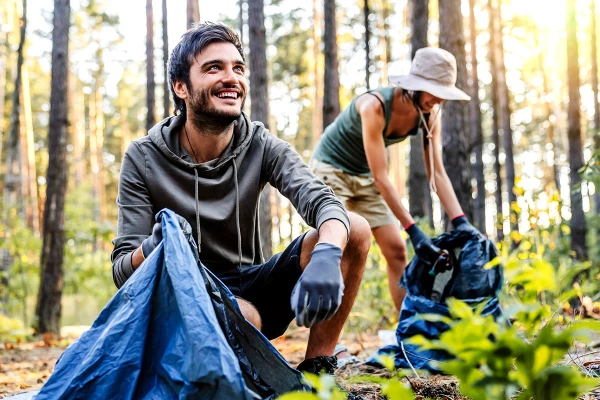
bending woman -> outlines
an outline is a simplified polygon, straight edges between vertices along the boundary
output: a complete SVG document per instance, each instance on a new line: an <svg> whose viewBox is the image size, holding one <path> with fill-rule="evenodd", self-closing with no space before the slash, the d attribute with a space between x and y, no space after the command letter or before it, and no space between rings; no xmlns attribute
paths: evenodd
<svg viewBox="0 0 600 400"><path fill-rule="evenodd" d="M439 48L422 48L416 52L408 75L391 76L390 81L394 86L379 88L356 97L351 103L324 132L314 152L312 166L314 173L333 189L338 198L344 202L347 208L366 218L388 264L388 284L396 309L400 307L406 292L397 285L407 264L406 246L397 225L398 219L409 235L417 256L433 266L441 252L418 227L410 214L401 203L401 198L388 177L387 146L401 142L422 130L425 136L423 141L426 170L432 188L436 193L456 229L475 229L466 219L442 163L441 146L441 105L444 100L471 100L468 95L456 87L456 60L452 54Z"/></svg>

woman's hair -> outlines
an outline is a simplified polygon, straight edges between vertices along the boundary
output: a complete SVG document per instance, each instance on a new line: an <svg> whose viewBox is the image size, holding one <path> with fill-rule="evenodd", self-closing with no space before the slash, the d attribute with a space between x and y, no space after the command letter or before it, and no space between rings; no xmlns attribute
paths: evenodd
<svg viewBox="0 0 600 400"><path fill-rule="evenodd" d="M418 109L419 107L420 99L422 95L423 91L414 91L408 90L401 88L402 92L401 92L403 100L412 102L414 106Z"/></svg>

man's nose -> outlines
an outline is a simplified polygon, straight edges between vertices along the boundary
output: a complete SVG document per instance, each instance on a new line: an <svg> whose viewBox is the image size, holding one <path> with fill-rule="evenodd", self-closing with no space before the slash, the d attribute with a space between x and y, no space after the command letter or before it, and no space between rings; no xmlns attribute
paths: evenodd
<svg viewBox="0 0 600 400"><path fill-rule="evenodd" d="M224 74L222 78L224 82L232 83L236 83L240 80L239 79L238 75L234 72L233 68L225 68L224 70Z"/></svg>

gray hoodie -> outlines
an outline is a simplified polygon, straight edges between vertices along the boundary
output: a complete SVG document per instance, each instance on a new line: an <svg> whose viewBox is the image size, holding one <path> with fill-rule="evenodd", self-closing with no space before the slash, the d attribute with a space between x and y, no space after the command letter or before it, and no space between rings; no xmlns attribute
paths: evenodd
<svg viewBox="0 0 600 400"><path fill-rule="evenodd" d="M179 133L185 122L184 114L167 118L152 128L148 135L132 142L126 151L121 167L118 198L118 229L111 258L113 265L113 279L118 288L134 273L131 261L132 254L151 233L155 214L163 208L169 208L186 219L190 224L200 252L200 260L218 276L219 272L263 262L259 230L259 196L264 186L269 183L289 199L307 224L318 229L324 221L337 218L349 229L349 221L346 211L331 189L314 176L298 154L287 143L268 132L260 122L252 122L243 113L236 122L232 141L218 159L199 164L194 163L179 142Z"/></svg>

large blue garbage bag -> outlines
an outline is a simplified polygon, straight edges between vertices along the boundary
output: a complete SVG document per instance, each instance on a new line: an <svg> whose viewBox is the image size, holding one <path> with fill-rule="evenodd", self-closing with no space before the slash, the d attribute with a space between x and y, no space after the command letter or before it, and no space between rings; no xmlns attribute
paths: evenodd
<svg viewBox="0 0 600 400"><path fill-rule="evenodd" d="M396 335L399 345L391 345L381 348L367 360L368 364L380 366L379 359L382 355L394 356L395 368L407 368L411 366L417 369L437 370L436 364L430 361L444 361L450 357L446 352L433 350L419 350L418 346L408 344L407 340L417 335L422 335L431 339L437 338L449 328L442 322L427 321L421 317L425 314L433 314L450 316L448 307L445 300L451 297L459 299L475 307L484 303L482 315L492 315L497 319L503 314L497 297L503 282L502 267L499 265L488 269L484 268L485 264L494 259L499 252L491 241L482 236L463 231L451 231L432 240L435 245L450 252L453 268L448 274L449 278L441 290L436 283L437 275L430 273L431 268L415 256L407 267L399 285L408 291L401 308Z"/></svg>
<svg viewBox="0 0 600 400"><path fill-rule="evenodd" d="M241 399L264 398L271 399L284 392L305 389L301 374L290 366L262 334L243 318L231 293L223 284L198 262L195 244L186 239L173 212L165 209L158 214L157 220L162 220L163 241L111 300L88 331L67 348L57 363L53 374L35 399Z"/></svg>

